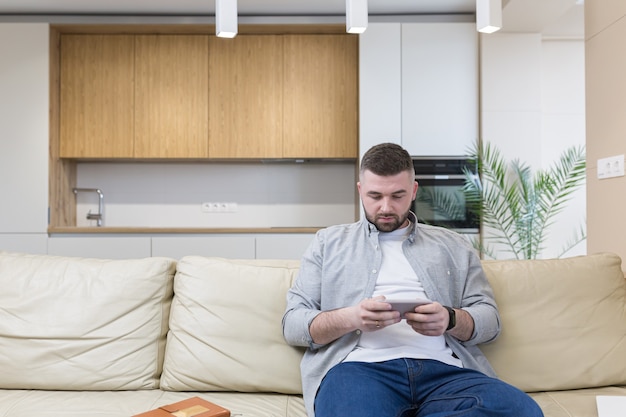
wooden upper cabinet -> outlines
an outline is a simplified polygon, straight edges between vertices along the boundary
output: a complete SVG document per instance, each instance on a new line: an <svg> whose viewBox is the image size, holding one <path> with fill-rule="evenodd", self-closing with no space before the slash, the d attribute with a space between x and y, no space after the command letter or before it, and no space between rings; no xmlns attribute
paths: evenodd
<svg viewBox="0 0 626 417"><path fill-rule="evenodd" d="M208 158L208 51L209 35L136 35L135 40L135 81L135 158Z"/></svg>
<svg viewBox="0 0 626 417"><path fill-rule="evenodd" d="M59 153L61 157L72 158L127 158L133 156L133 142L134 120L133 107L134 47L132 35L72 35L66 34L61 36L60 45L60 148Z"/></svg>
<svg viewBox="0 0 626 417"><path fill-rule="evenodd" d="M252 36L240 35L233 39L211 38L209 46L209 158L269 158L282 157L283 119L283 37L275 35L262 35Z"/></svg>
<svg viewBox="0 0 626 417"><path fill-rule="evenodd" d="M355 35L286 35L284 40L285 44L284 99L284 148L283 153L285 158L356 158L358 154L358 39Z"/></svg>
<svg viewBox="0 0 626 417"><path fill-rule="evenodd" d="M62 158L206 159L313 158L357 158L358 154L358 37L344 34L241 34L233 39L221 39L204 33L182 34L62 34L60 48L60 90L59 151Z"/></svg>

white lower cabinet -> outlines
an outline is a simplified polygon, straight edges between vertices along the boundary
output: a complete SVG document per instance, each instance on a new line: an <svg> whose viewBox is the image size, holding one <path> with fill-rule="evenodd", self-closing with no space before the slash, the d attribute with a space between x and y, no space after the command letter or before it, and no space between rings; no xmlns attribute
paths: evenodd
<svg viewBox="0 0 626 417"><path fill-rule="evenodd" d="M106 259L122 259L151 257L168 257L178 260L185 256L220 257L234 259L300 259L306 249L314 237L314 234L252 234L194 235L122 236L118 235L104 236L95 236L59 235L48 238L44 235L39 241L33 237L6 235L0 235L0 250L33 253L47 253L51 255L101 258Z"/></svg>
<svg viewBox="0 0 626 417"><path fill-rule="evenodd" d="M257 236L256 241L256 258L261 259L292 259L299 260L314 238L315 234L304 234L300 235L291 234L287 235L269 235Z"/></svg>
<svg viewBox="0 0 626 417"><path fill-rule="evenodd" d="M97 236L86 236L65 235L61 236L53 236L48 239L48 254L52 255L112 259L124 259L145 258L151 256L151 240L149 236L143 237Z"/></svg>
<svg viewBox="0 0 626 417"><path fill-rule="evenodd" d="M250 235L212 235L210 236L174 236L152 237L152 256L163 256L178 259L189 255L209 257L221 257L235 259L255 259L255 237Z"/></svg>
<svg viewBox="0 0 626 417"><path fill-rule="evenodd" d="M152 237L152 256L164 256L179 259L187 255L210 257L221 257L233 259L300 259L313 238L313 234L259 234L253 235L169 236Z"/></svg>

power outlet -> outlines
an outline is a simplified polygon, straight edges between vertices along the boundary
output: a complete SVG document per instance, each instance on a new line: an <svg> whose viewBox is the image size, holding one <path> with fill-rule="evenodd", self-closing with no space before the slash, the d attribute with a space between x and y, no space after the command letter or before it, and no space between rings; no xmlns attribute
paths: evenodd
<svg viewBox="0 0 626 417"><path fill-rule="evenodd" d="M615 177L624 176L624 154L601 159L598 159L597 164L597 175L598 179L605 179Z"/></svg>
<svg viewBox="0 0 626 417"><path fill-rule="evenodd" d="M203 202L201 205L202 212L207 213L233 213L237 212L238 208L237 203L233 202Z"/></svg>

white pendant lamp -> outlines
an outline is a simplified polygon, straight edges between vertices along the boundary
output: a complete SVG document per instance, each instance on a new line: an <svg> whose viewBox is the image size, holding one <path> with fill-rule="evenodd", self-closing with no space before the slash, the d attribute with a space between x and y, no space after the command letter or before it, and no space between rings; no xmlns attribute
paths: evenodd
<svg viewBox="0 0 626 417"><path fill-rule="evenodd" d="M502 25L502 0L476 0L476 15L477 31L484 33L492 33L501 29Z"/></svg>
<svg viewBox="0 0 626 417"><path fill-rule="evenodd" d="M367 29L368 23L368 0L346 0L346 29L348 33L357 33L355 34L363 33Z"/></svg>
<svg viewBox="0 0 626 417"><path fill-rule="evenodd" d="M216 36L226 38L234 38L238 32L237 0L216 0L215 7L216 29Z"/></svg>

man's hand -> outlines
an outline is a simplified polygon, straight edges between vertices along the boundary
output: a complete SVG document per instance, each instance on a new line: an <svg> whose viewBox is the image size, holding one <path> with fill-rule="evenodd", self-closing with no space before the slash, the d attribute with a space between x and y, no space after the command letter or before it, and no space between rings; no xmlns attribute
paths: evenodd
<svg viewBox="0 0 626 417"><path fill-rule="evenodd" d="M436 301L432 303L418 306L415 313L406 313L407 324L411 326L415 332L428 336L439 336L444 334L449 323L449 314L446 308ZM475 326L471 315L462 309L455 309L456 315L456 326L447 333L462 341L470 340Z"/></svg>
<svg viewBox="0 0 626 417"><path fill-rule="evenodd" d="M384 301L386 297L382 296L378 296L374 298L364 300L358 303L360 324L358 328L364 331L375 331L390 325L398 323L402 319L399 312L392 310L392 306Z"/></svg>
<svg viewBox="0 0 626 417"><path fill-rule="evenodd" d="M384 302L385 296L378 296L378 297L362 300L358 305L323 312L316 316L312 322L309 330L314 342L318 344L327 344L350 332L357 330L366 331L370 332L379 330L387 326L397 323L401 320L399 312L391 310L391 304Z"/></svg>

